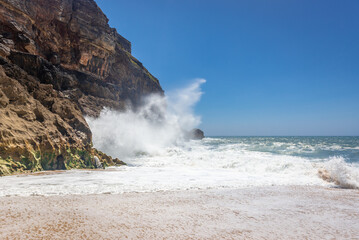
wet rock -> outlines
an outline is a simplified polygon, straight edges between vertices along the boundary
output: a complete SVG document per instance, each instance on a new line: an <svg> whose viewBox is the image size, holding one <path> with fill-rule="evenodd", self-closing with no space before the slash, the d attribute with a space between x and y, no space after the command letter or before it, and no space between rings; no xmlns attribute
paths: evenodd
<svg viewBox="0 0 359 240"><path fill-rule="evenodd" d="M193 139L202 139L206 136L204 136L204 132L202 130L198 129L193 129L192 131L192 135Z"/></svg>
<svg viewBox="0 0 359 240"><path fill-rule="evenodd" d="M0 0L0 168L3 175L19 171L50 169L63 169L87 167L98 167L124 163L118 159L114 159L92 148L92 134L83 115L98 116L103 108L123 109L128 101L135 105L140 102L141 97L150 93L164 93L158 81L131 53L131 43L109 27L107 18L98 7L94 0Z"/></svg>
<svg viewBox="0 0 359 240"><path fill-rule="evenodd" d="M185 135L187 139L198 140L200 140L204 138L205 136L204 137L204 132L202 130L195 128L197 129L194 129L186 133Z"/></svg>

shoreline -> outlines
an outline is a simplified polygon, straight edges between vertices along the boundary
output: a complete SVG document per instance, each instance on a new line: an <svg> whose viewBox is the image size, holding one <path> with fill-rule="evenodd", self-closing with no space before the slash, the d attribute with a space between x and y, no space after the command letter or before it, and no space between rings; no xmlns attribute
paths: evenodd
<svg viewBox="0 0 359 240"><path fill-rule="evenodd" d="M233 189L190 190L138 193L87 195L33 196L24 197L18 196L0 197L0 239L7 239L127 239L172 239L282 239L305 238L315 239L326 238L354 238L359 236L359 226L356 221L359 217L359 190L332 188L316 186L272 186L270 187L256 187Z"/></svg>
<svg viewBox="0 0 359 240"><path fill-rule="evenodd" d="M0 179L5 177L18 176L30 176L49 175L54 175L60 173L66 173L66 172L75 170L76 171L95 171L93 172L102 171L116 171L111 168L116 167L126 166L126 164L123 165L117 165L109 166L105 168L72 168L68 169L52 170L45 170L35 171L27 170L23 172L14 172L8 175L0 175Z"/></svg>

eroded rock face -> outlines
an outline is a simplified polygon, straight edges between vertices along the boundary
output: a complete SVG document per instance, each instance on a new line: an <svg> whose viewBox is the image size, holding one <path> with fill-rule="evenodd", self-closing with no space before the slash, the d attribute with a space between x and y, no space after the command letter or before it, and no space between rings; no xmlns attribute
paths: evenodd
<svg viewBox="0 0 359 240"><path fill-rule="evenodd" d="M144 95L152 93L163 93L158 80L149 73L138 60L131 55L131 43L109 27L108 20L93 0L0 0L0 175L22 170L58 169L76 167L92 167L123 162L117 159L113 159L92 148L92 135L83 115L98 116L103 107L123 109L128 101L136 106Z"/></svg>
<svg viewBox="0 0 359 240"><path fill-rule="evenodd" d="M19 172L27 170L59 169L91 167L98 167L94 157L98 156L105 164L109 164L122 163L117 159L113 159L98 151L92 148L92 135L79 107L71 100L64 97L62 93L54 89L52 85L40 83L39 79L29 74L19 67L0 57L0 175L10 174L14 172Z"/></svg>
<svg viewBox="0 0 359 240"><path fill-rule="evenodd" d="M66 75L66 80L59 80L57 75L48 66L35 73L42 74L46 71L47 76L38 76L43 81L50 83L54 82L55 89L59 91L69 91L67 95L78 102L84 114L97 116L104 105L121 110L127 100L136 105L143 95L156 92L161 93L163 92L157 79L150 74L137 59L131 55L131 43L120 35L114 29L109 27L107 18L93 0L30 0L26 1L20 0L0 0L0 55L10 58L14 62L33 74L31 61L23 61L23 56L17 52L27 53L41 57L46 60L60 71Z"/></svg>

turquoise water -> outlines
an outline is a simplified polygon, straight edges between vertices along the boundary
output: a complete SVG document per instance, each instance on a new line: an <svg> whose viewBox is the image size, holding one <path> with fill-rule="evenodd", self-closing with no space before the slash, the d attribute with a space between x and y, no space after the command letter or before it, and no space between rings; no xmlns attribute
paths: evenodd
<svg viewBox="0 0 359 240"><path fill-rule="evenodd" d="M325 160L334 157L342 157L347 163L359 163L359 137L349 137L351 136L339 137L334 136L328 137L296 137L291 137L211 137L214 141L206 142L207 145L219 146L225 144L237 144L239 148L249 151L266 152L278 155L283 155L303 157L310 159L320 160L319 159Z"/></svg>
<svg viewBox="0 0 359 240"><path fill-rule="evenodd" d="M317 186L359 189L359 137L208 137L198 141L182 141L164 146L152 145L153 141L146 142L147 146L140 154L136 154L124 159L128 166L110 168L105 171L94 171L74 170L47 175L13 176L0 178L0 196L25 195L91 194L108 193L170 191L197 189L210 189L270 186ZM112 152L116 152L116 147ZM118 151L120 157L121 151Z"/></svg>

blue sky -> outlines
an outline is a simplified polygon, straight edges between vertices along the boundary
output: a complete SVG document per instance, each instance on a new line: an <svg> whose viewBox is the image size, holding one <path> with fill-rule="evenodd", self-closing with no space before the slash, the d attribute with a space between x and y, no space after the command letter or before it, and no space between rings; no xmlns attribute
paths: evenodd
<svg viewBox="0 0 359 240"><path fill-rule="evenodd" d="M159 81L166 92L187 85L193 78L204 78L208 81L203 86L204 95L195 112L202 116L202 129L209 135L359 135L359 1L355 0L272 0L150 0L95 0L110 20L109 25L117 29L119 33L132 42L132 52Z"/></svg>

